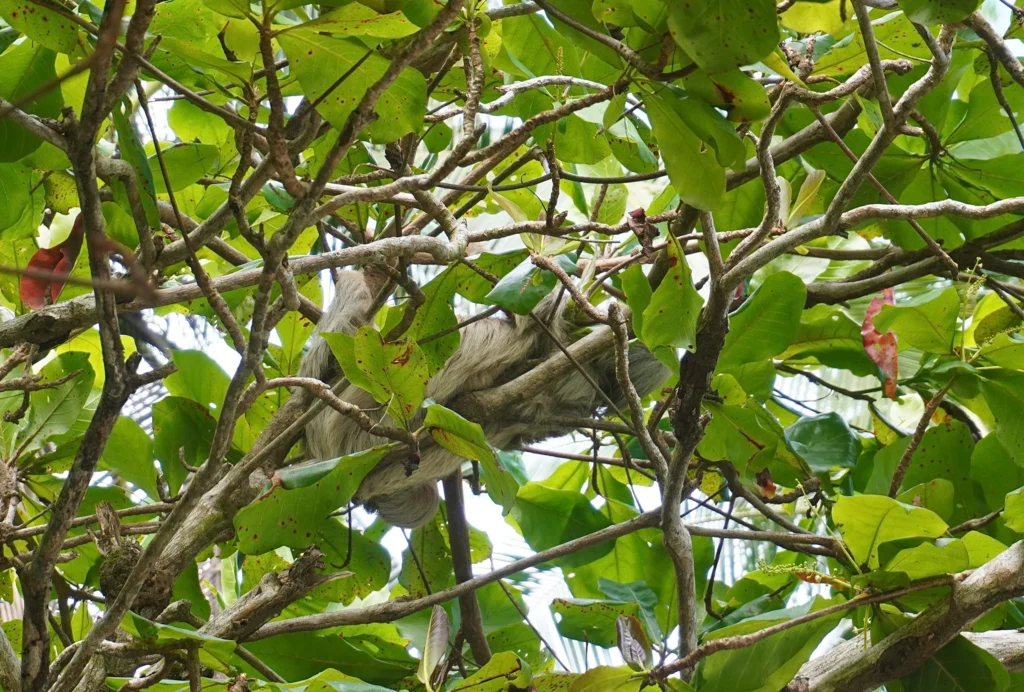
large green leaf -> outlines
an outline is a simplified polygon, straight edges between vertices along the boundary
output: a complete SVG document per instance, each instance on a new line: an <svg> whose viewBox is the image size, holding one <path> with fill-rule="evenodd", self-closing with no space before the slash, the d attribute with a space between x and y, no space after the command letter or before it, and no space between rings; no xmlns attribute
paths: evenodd
<svg viewBox="0 0 1024 692"><path fill-rule="evenodd" d="M900 551L885 563L885 572L903 572L912 580L946 574L957 573L970 568L970 556L966 545L960 539L939 539L934 543L926 542Z"/></svg>
<svg viewBox="0 0 1024 692"><path fill-rule="evenodd" d="M567 599L557 598L551 604L551 609L556 618L558 632L564 637L611 649L617 645L616 622L620 616L637 616L641 610L636 602L583 599Z"/></svg>
<svg viewBox="0 0 1024 692"><path fill-rule="evenodd" d="M299 549L314 544L319 525L330 513L349 502L365 476L389 451L391 447L378 447L366 451L313 465L316 469L331 468L328 472L312 484L287 489L279 478L272 483L270 489L235 515L234 522L239 548L247 554L260 554L281 546Z"/></svg>
<svg viewBox="0 0 1024 692"><path fill-rule="evenodd" d="M494 654L488 662L473 674L451 688L452 692L460 691L471 692L500 692L513 689L531 689L531 670L517 655L511 652L500 652Z"/></svg>
<svg viewBox="0 0 1024 692"><path fill-rule="evenodd" d="M0 163L0 189L4 190L4 205L0 210L0 236L11 240L24 239L36 233L43 214L45 201L40 191L33 193L39 187L33 183L33 171L18 162L14 163ZM3 124L10 119L0 120L0 136L3 131Z"/></svg>
<svg viewBox="0 0 1024 692"><path fill-rule="evenodd" d="M1018 533L1024 534L1024 488L1019 488L1005 495L1004 512L1002 517L1009 529Z"/></svg>
<svg viewBox="0 0 1024 692"><path fill-rule="evenodd" d="M374 685L382 685L386 689L395 689L395 683L416 671L417 660L410 656L404 645L373 634L356 631L351 633L301 633L285 634L246 643L246 648L269 667L287 679L296 681L311 678L313 682L310 690L337 690L341 692L376 692ZM352 682L352 677L332 674L328 669L336 669L356 674L363 683Z"/></svg>
<svg viewBox="0 0 1024 692"><path fill-rule="evenodd" d="M419 307L406 334L420 343L424 337L431 337L456 325L458 321L451 304L458 284L458 266L447 269L423 288L425 302ZM460 332L456 330L440 338L419 344L426 358L431 376L436 374L456 351L460 342Z"/></svg>
<svg viewBox="0 0 1024 692"><path fill-rule="evenodd" d="M926 509L904 505L889 497L877 495L858 495L853 497L841 496L833 509L832 514L836 527L858 564L866 564L870 567L877 567L879 547L882 543L910 537L935 538L942 535L949 526L934 513Z"/></svg>
<svg viewBox="0 0 1024 692"><path fill-rule="evenodd" d="M208 457L216 422L209 412L209 407L183 397L169 396L157 402L153 407L154 451L172 493L177 493L188 474L181 460L191 466L201 466Z"/></svg>
<svg viewBox="0 0 1024 692"><path fill-rule="evenodd" d="M484 302L500 306L518 314L527 314L537 306L543 298L553 290L559 279L551 272L541 269L534 264L530 258L526 258L517 266L500 279L484 298ZM568 255L558 255L554 259L563 270L571 275L579 269Z"/></svg>
<svg viewBox="0 0 1024 692"><path fill-rule="evenodd" d="M326 94L318 108L326 120L339 129L343 128L348 117L364 94L382 77L390 63L354 39L338 38L321 34L314 28L298 28L277 37L307 98L316 99ZM401 72L396 80L382 95L377 103L375 110L381 117L368 128L374 140L389 142L420 128L426 108L426 81L419 72L408 68ZM344 83L327 94L328 90L340 77L354 68L365 57L365 61L347 77Z"/></svg>
<svg viewBox="0 0 1024 692"><path fill-rule="evenodd" d="M153 441L135 420L126 416L122 416L117 419L100 460L100 466L113 472L121 479L129 482L142 489L154 500L160 499L156 487L156 473Z"/></svg>
<svg viewBox="0 0 1024 692"><path fill-rule="evenodd" d="M885 305L874 319L875 328L882 333L891 330L896 333L900 341L925 351L936 353L951 353L960 303L956 289L951 287L937 293L931 293L905 300L901 300L899 305Z"/></svg>
<svg viewBox="0 0 1024 692"><path fill-rule="evenodd" d="M797 332L806 297L806 288L803 281L789 272L778 272L768 277L739 310L730 316L728 333L719 360L719 370L729 371L730 367L767 360L783 352L792 342Z"/></svg>
<svg viewBox="0 0 1024 692"><path fill-rule="evenodd" d="M515 501L518 485L514 477L502 467L487 441L482 428L477 424L440 405L435 404L428 406L423 426L431 429L431 436L439 445L461 457L480 462L483 477L489 494L503 509L506 514L510 511Z"/></svg>
<svg viewBox="0 0 1024 692"><path fill-rule="evenodd" d="M166 169L171 191L178 192L197 182L202 176L210 172L217 163L219 156L217 147L211 144L190 143L164 148L161 152ZM155 154L149 158L149 165L155 173L155 189L157 193L167 194L167 185Z"/></svg>
<svg viewBox="0 0 1024 692"><path fill-rule="evenodd" d="M675 40L706 73L722 72L756 62L773 51L779 40L775 3L770 0L747 0L741 8L728 0L680 0L676 2L665 2L669 10L668 25Z"/></svg>
<svg viewBox="0 0 1024 692"><path fill-rule="evenodd" d="M693 349L695 344L697 318L703 301L694 286L691 271L678 240L670 234L667 250L669 270L643 310L641 339L652 351L664 347Z"/></svg>
<svg viewBox="0 0 1024 692"><path fill-rule="evenodd" d="M316 19L301 26L342 37L349 36L371 36L376 38L395 39L411 35L417 31L418 27L406 18L401 12L379 13L370 8L358 3L350 3L326 13Z"/></svg>
<svg viewBox="0 0 1024 692"><path fill-rule="evenodd" d="M347 604L358 598L364 598L387 585L392 566L391 555L383 546L367 537L363 532L348 527L332 517L321 522L317 528L315 540L317 548L323 552L328 573L336 571L336 567L346 563L345 571L352 572L350 576L339 578L315 588L308 595L313 598L321 598L337 603ZM276 553L267 553L264 555L276 555Z"/></svg>
<svg viewBox="0 0 1024 692"><path fill-rule="evenodd" d="M651 94L643 91L641 95L670 180L681 200L699 209L710 210L719 207L726 190L724 169L716 159L715 154L687 124L672 104L678 97L673 92Z"/></svg>
<svg viewBox="0 0 1024 692"><path fill-rule="evenodd" d="M887 683L886 687L894 692L931 692L939 690L954 692L975 692L979 690L1007 690L1011 677L1001 662L990 653L967 640L964 636L958 635L934 654L912 673L898 681Z"/></svg>
<svg viewBox="0 0 1024 692"><path fill-rule="evenodd" d="M93 386L94 374L87 353L71 352L60 355L41 370L44 383L79 373L59 386L37 390L30 394L30 413L26 424L19 436L21 440L31 440L31 449L37 449L51 437L65 433L76 423Z"/></svg>
<svg viewBox="0 0 1024 692"><path fill-rule="evenodd" d="M952 421L930 428L913 454L902 487L907 488L939 479L948 480L955 488L955 506L950 520L954 523L959 523L983 514L975 489L971 481L971 461L974 450L974 441L967 426L957 421ZM902 440L892 444L892 457L901 456L908 440Z"/></svg>
<svg viewBox="0 0 1024 692"><path fill-rule="evenodd" d="M802 417L785 430L785 436L788 443L810 466L815 472L826 473L833 468L852 468L856 463L861 450L860 439L851 429L843 417L834 412L811 417Z"/></svg>
<svg viewBox="0 0 1024 692"><path fill-rule="evenodd" d="M72 53L78 45L78 30L71 21L49 7L26 0L0 0L0 15L10 26L26 35L31 40L54 51L65 53Z"/></svg>
<svg viewBox="0 0 1024 692"><path fill-rule="evenodd" d="M354 355L357 365L371 385L370 392L379 403L387 403L390 415L403 427L410 428L414 417L423 400L429 375L426 357L415 342L406 338L394 343L385 342L379 332L369 327L362 327L357 331L354 341Z"/></svg>
<svg viewBox="0 0 1024 692"><path fill-rule="evenodd" d="M923 59L931 54L906 16L900 13L888 13L872 22L873 32L878 43L882 59L893 59L910 56ZM832 76L853 74L859 67L867 64L867 54L862 33L858 31L850 36L834 44L828 53L815 61L815 74L824 74Z"/></svg>
<svg viewBox="0 0 1024 692"><path fill-rule="evenodd" d="M183 645L197 645L219 662L226 665L230 662L237 644L233 641L221 639L179 626L153 622L134 613L128 612L121 624L122 629L142 639L165 645L175 642L183 642Z"/></svg>
<svg viewBox="0 0 1024 692"><path fill-rule="evenodd" d="M926 25L954 23L964 20L976 10L980 4L980 0L898 0L899 6L911 21Z"/></svg>
<svg viewBox="0 0 1024 692"><path fill-rule="evenodd" d="M761 640L746 648L713 654L705 660L700 675L703 684L699 688L737 692L771 692L781 689L791 680L822 640L835 626L842 616L840 612L794 627ZM705 638L706 642L726 637L749 634L765 628L821 609L835 603L817 597L802 606L762 614L710 633Z"/></svg>
<svg viewBox="0 0 1024 692"><path fill-rule="evenodd" d="M609 526L611 523L578 492L551 489L535 482L521 486L511 513L530 547L538 551L553 547ZM586 564L609 552L614 545L610 542L606 542L582 550L559 560L558 564L568 567Z"/></svg>
<svg viewBox="0 0 1024 692"><path fill-rule="evenodd" d="M0 72L0 97L16 103L25 97L35 93L40 86L55 81L57 76L54 67L56 55L53 50L31 41L24 41L3 52L3 68ZM11 162L23 157L40 147L42 140L15 123L12 118L6 117L0 120L0 162ZM37 95L31 102L19 105L24 112L46 118L56 118L64 104L60 89L48 89Z"/></svg>
<svg viewBox="0 0 1024 692"><path fill-rule="evenodd" d="M174 351L173 358L177 370L165 379L165 385L171 394L189 399L200 404L208 410L215 418L219 417L220 410L223 405L229 382L228 376L212 357L203 351L193 350Z"/></svg>
<svg viewBox="0 0 1024 692"><path fill-rule="evenodd" d="M1012 459L1017 463L1024 466L1024 418L1021 414L1024 409L1024 400L1018 390L993 381L983 380L981 384L981 390L992 413L996 424L996 436Z"/></svg>

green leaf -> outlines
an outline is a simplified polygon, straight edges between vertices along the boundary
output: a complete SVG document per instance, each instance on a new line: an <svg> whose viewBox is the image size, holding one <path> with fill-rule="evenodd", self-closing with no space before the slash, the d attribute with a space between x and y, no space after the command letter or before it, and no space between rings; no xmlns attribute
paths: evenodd
<svg viewBox="0 0 1024 692"><path fill-rule="evenodd" d="M8 239L27 238L35 233L42 218L43 207L41 195L33 195L33 172L20 163L0 163L0 189L4 190L4 204L0 211L0 235ZM0 120L0 132L2 132L3 124L10 119Z"/></svg>
<svg viewBox="0 0 1024 692"><path fill-rule="evenodd" d="M94 378L94 373L87 354L79 352L63 353L41 370L42 382L51 382L76 372L80 373L59 386L30 392L30 406L28 420L19 437L23 440L32 440L30 449L37 449L51 437L65 433L76 423L92 389Z"/></svg>
<svg viewBox="0 0 1024 692"><path fill-rule="evenodd" d="M116 421L100 460L100 467L113 472L120 478L144 490L151 499L158 500L159 496L156 489L156 473L153 441L135 420L126 416L121 416Z"/></svg>
<svg viewBox="0 0 1024 692"><path fill-rule="evenodd" d="M659 597L645 581L622 584L602 577L598 579L598 585L601 591L611 599L625 602L630 601L637 603L640 609L640 617L645 628L645 636L649 639L662 639L662 629L657 618L657 609L659 605ZM703 560L708 547L703 539L707 537L694 537L694 555L697 591L701 592L709 560ZM712 552L714 547L709 547Z"/></svg>
<svg viewBox="0 0 1024 692"><path fill-rule="evenodd" d="M216 422L206 406L183 397L170 396L162 399L153 406L154 451L172 494L177 493L188 474L180 459L192 466L201 466L208 457Z"/></svg>
<svg viewBox="0 0 1024 692"><path fill-rule="evenodd" d="M124 618L120 626L128 632L142 639L166 645L176 642L188 643L195 642L206 652L213 656L220 664L228 665L231 660L237 644L233 641L221 639L182 627L154 622L130 611Z"/></svg>
<svg viewBox="0 0 1024 692"><path fill-rule="evenodd" d="M618 639L616 624L620 617L635 616L639 613L639 605L633 602L585 599L569 599L555 598L551 605L552 612L556 617L556 624L559 634L567 638L606 648L615 648Z"/></svg>
<svg viewBox="0 0 1024 692"><path fill-rule="evenodd" d="M503 277L484 298L484 302L500 306L515 313L524 315L529 314L552 289L557 285L558 279L552 272L538 268L528 256L517 266ZM568 255L558 255L553 258L564 271L571 274L579 269Z"/></svg>
<svg viewBox="0 0 1024 692"><path fill-rule="evenodd" d="M528 544L536 551L544 550L610 526L611 522L590 504L586 497L577 492L551 489L533 481L520 488L511 512ZM564 567L580 566L597 559L610 551L614 543L607 542L584 549L555 562Z"/></svg>
<svg viewBox="0 0 1024 692"><path fill-rule="evenodd" d="M307 690L347 692L379 692L378 684L388 691L396 689L395 683L415 673L417 661L408 654L405 645L357 630L349 635L342 627L340 632L285 634L246 643L245 647L269 667L288 680L310 679L314 682ZM359 672L359 683L356 678L327 669L336 669Z"/></svg>
<svg viewBox="0 0 1024 692"><path fill-rule="evenodd" d="M148 222L151 228L160 228L159 214L155 196L156 192L154 176L133 121L124 114L120 106L115 105L111 113L111 117L114 123L118 138L118 144L122 156L134 169L139 189L141 204ZM127 196L124 204L128 203Z"/></svg>
<svg viewBox="0 0 1024 692"><path fill-rule="evenodd" d="M330 513L349 502L365 476L390 451L390 446L384 446L321 463L317 470L333 465L321 479L311 484L289 489L284 487L280 478L271 486L270 490L239 511L233 519L238 539L239 549L248 554L260 554L281 546L298 549L306 547L314 542L318 526Z"/></svg>
<svg viewBox="0 0 1024 692"><path fill-rule="evenodd" d="M459 295L474 303L486 303L486 297L493 287L490 282L467 266L461 263L455 266L458 280L456 290ZM524 249L501 254L483 253L473 259L474 264L499 278L503 277L522 263L528 256L528 251Z"/></svg>
<svg viewBox="0 0 1024 692"><path fill-rule="evenodd" d="M405 338L394 343L385 343L379 332L365 325L358 330L355 337L353 354L358 368L371 385L369 391L379 403L387 403L389 413L403 428L410 429L412 421L423 400L429 375L426 358L414 340Z"/></svg>
<svg viewBox="0 0 1024 692"><path fill-rule="evenodd" d="M940 539L933 543L927 542L900 551L884 565L885 572L904 572L910 580L914 580L944 574L958 573L969 568L970 562L968 549L960 539Z"/></svg>
<svg viewBox="0 0 1024 692"><path fill-rule="evenodd" d="M626 296L627 303L632 313L632 323L634 333L639 335L643 333L643 314L650 303L653 293L649 282L640 264L633 264L620 275L623 291Z"/></svg>
<svg viewBox="0 0 1024 692"><path fill-rule="evenodd" d="M858 564L866 564L870 567L877 567L879 546L883 543L909 537L935 538L942 535L948 527L942 519L930 510L904 505L889 497L877 495L859 495L851 497L841 495L833 509L832 514L836 527Z"/></svg>
<svg viewBox="0 0 1024 692"><path fill-rule="evenodd" d="M298 26L343 37L348 36L371 36L377 38L395 39L405 37L418 31L418 27L406 18L401 12L379 13L361 4L352 3L326 13L314 20Z"/></svg>
<svg viewBox="0 0 1024 692"><path fill-rule="evenodd" d="M905 15L896 12L886 14L871 23L882 59L915 58L926 58L931 55L927 46ZM853 73L860 67L868 63L867 54L862 33L858 31L850 36L834 44L830 52L815 61L814 74L822 74L832 76L845 76Z"/></svg>
<svg viewBox="0 0 1024 692"><path fill-rule="evenodd" d="M951 287L937 294L933 292L906 300L901 300L899 306L889 305L883 306L881 311L874 319L875 328L882 333L891 330L897 333L900 343L905 342L924 351L935 353L951 353L960 303L956 288Z"/></svg>
<svg viewBox="0 0 1024 692"><path fill-rule="evenodd" d="M1009 687L1010 676L1003 664L990 653L970 642L963 635L958 635L927 660L911 674L899 680L897 684L887 683L887 690L891 686L894 692L931 692L939 690L954 692L975 692L979 690L1005 690Z"/></svg>
<svg viewBox="0 0 1024 692"><path fill-rule="evenodd" d="M834 613L775 634L758 641L751 646L735 650L716 653L705 659L699 676L703 683L699 689L728 690L732 692L771 692L782 689L796 674L822 640L843 617L842 613ZM753 633L768 627L830 606L836 603L816 596L812 601L797 607L764 613L709 633L705 637L705 642Z"/></svg>
<svg viewBox="0 0 1024 692"><path fill-rule="evenodd" d="M927 429L918 449L913 454L902 485L908 487L938 479L944 479L952 483L955 490L955 507L950 519L955 525L985 513L978 506L976 494L971 482L971 460L974 449L974 442L968 427L956 420ZM891 444L894 457L906 448L907 440Z"/></svg>
<svg viewBox="0 0 1024 692"><path fill-rule="evenodd" d="M443 589L454 584L454 579L447 528L441 512L437 512L432 519L412 532L408 547L402 554L402 566L398 578L399 584L407 590L409 596L416 598L422 597L439 589Z"/></svg>
<svg viewBox="0 0 1024 692"><path fill-rule="evenodd" d="M195 183L204 175L210 172L220 159L217 147L211 144L181 144L173 147L163 149L162 153L172 191L178 192ZM156 172L155 179L155 189L157 193L166 194L167 188L156 154L148 158L151 169Z"/></svg>
<svg viewBox="0 0 1024 692"><path fill-rule="evenodd" d="M934 512L948 523L952 519L955 508L955 497L956 491L953 483L943 478L937 478L911 487L897 495L896 500L904 504L923 507Z"/></svg>
<svg viewBox="0 0 1024 692"><path fill-rule="evenodd" d="M355 354L355 338L347 334L336 332L321 332L320 336L327 342L333 354L338 361L343 373L350 383L368 392L375 386L357 365Z"/></svg>
<svg viewBox="0 0 1024 692"><path fill-rule="evenodd" d="M1016 390L989 380L981 380L981 391L993 415L996 425L995 433L1000 443L1013 460L1024 467L1024 418L1021 414L1024 409L1024 401Z"/></svg>
<svg viewBox="0 0 1024 692"><path fill-rule="evenodd" d="M775 458L780 442L779 437L774 431L767 429L755 411L744 406L723 405L708 403L708 408L712 415L712 419L698 448L701 454L711 460L719 460L730 461L740 474L762 470Z"/></svg>
<svg viewBox="0 0 1024 692"><path fill-rule="evenodd" d="M628 667L596 666L581 675L567 687L569 692L639 692L642 688L645 674L639 673Z"/></svg>
<svg viewBox="0 0 1024 692"><path fill-rule="evenodd" d="M346 78L345 82L325 97L318 107L324 118L341 131L344 127L349 115L369 88L382 77L389 66L389 62L367 48L357 40L337 38L317 33L317 29L299 28L281 35L278 39L307 98L317 99L325 95L338 78L353 69L360 60L369 55L365 61ZM408 68L401 72L396 80L382 95L374 111L381 117L367 129L375 141L387 143L420 129L426 109L426 80L418 71Z"/></svg>
<svg viewBox="0 0 1024 692"><path fill-rule="evenodd" d="M730 121L737 122L754 122L766 119L770 113L771 107L767 94L762 85L742 71L738 69L710 75L702 71L697 71L686 77L683 82L688 92L715 107L725 110Z"/></svg>
<svg viewBox="0 0 1024 692"><path fill-rule="evenodd" d="M670 181L683 202L702 210L716 209L721 203L726 191L725 172L711 148L706 146L699 136L692 131L675 107L674 102L678 100L673 94L667 99L658 94L642 92L641 96L663 159Z"/></svg>
<svg viewBox="0 0 1024 692"><path fill-rule="evenodd" d="M508 651L495 653L488 662L473 674L451 688L452 692L464 690L468 692L501 692L512 689L531 689L531 672L529 666L514 653Z"/></svg>
<svg viewBox="0 0 1024 692"><path fill-rule="evenodd" d="M165 379L165 384L169 392L173 395L190 399L204 406L215 418L219 418L219 412L224 403L229 383L229 377L211 356L200 350L180 350L173 353L173 361L177 367L176 371Z"/></svg>
<svg viewBox="0 0 1024 692"><path fill-rule="evenodd" d="M1009 306L1004 306L984 316L977 324L974 330L975 341L979 344L985 344L995 339L999 335L1007 331L1017 331L1024 322Z"/></svg>
<svg viewBox="0 0 1024 692"><path fill-rule="evenodd" d="M352 576L336 579L313 589L309 594L310 598L328 600L335 603L350 604L355 598L365 598L374 592L386 587L390 576L392 565L391 555L383 546L367 537L363 532L347 527L337 519L331 518L321 522L316 533L315 544L324 554L327 573L338 571L335 565L340 566L348 560L344 571L353 572ZM243 566L248 565L251 558L247 557ZM264 556L276 556L276 553L265 553Z"/></svg>
<svg viewBox="0 0 1024 692"><path fill-rule="evenodd" d="M865 352L859 324L842 309L830 306L820 305L804 311L799 325L789 347L779 355L779 359L795 363L818 363L831 367L847 370L858 376L869 376L877 372L877 368Z"/></svg>
<svg viewBox="0 0 1024 692"><path fill-rule="evenodd" d="M19 0L0 0L0 17L4 18L11 27L26 35L29 39L52 50L62 53L72 53L78 45L76 26L68 19L45 5Z"/></svg>
<svg viewBox="0 0 1024 692"><path fill-rule="evenodd" d="M107 234L128 248L136 248L139 244L139 239L137 229L131 216L118 204L114 202L102 202L102 211Z"/></svg>
<svg viewBox="0 0 1024 692"><path fill-rule="evenodd" d="M501 21L501 43L503 51L507 60L496 63L503 69L529 77L556 74L580 74L580 60L574 43L539 16L531 15L507 18Z"/></svg>
<svg viewBox="0 0 1024 692"><path fill-rule="evenodd" d="M719 360L719 370L727 371L733 366L768 360L781 353L791 344L797 332L806 299L806 288L803 281L789 272L779 272L769 276L764 282L738 310L730 316L728 333Z"/></svg>
<svg viewBox="0 0 1024 692"><path fill-rule="evenodd" d="M428 406L423 426L431 429L431 436L439 445L461 457L481 462L482 473L489 495L503 508L505 515L511 510L519 487L514 477L503 468L488 443L481 426L440 405L435 404Z"/></svg>
<svg viewBox="0 0 1024 692"><path fill-rule="evenodd" d="M169 125L183 142L191 142L195 141L208 144L225 141L233 137L232 131L218 116L200 109L199 107L185 100L179 100L174 102L167 115Z"/></svg>
<svg viewBox="0 0 1024 692"><path fill-rule="evenodd" d="M456 330L445 336L421 344L423 338L432 336L457 325L458 321L451 304L458 284L458 267L454 266L444 271L422 289L425 299L424 304L419 307L406 334L417 341L427 360L431 377L442 369L447 361L456 351L460 342L460 332Z"/></svg>
<svg viewBox="0 0 1024 692"><path fill-rule="evenodd" d="M21 110L33 115L46 118L57 118L64 103L60 89L49 89L38 95L30 103L20 104L23 98L36 92L39 86L53 82L57 77L54 67L56 55L54 51L42 45L27 40L4 51L2 56L3 68L0 72L0 96L13 103L19 103ZM12 118L6 117L0 120L0 162L10 162L18 160L40 147L42 140L14 122Z"/></svg>
<svg viewBox="0 0 1024 692"><path fill-rule="evenodd" d="M810 417L802 417L785 430L785 437L791 448L805 460L816 473L827 473L834 468L852 468L856 465L861 449L860 438L852 431L844 418L835 412Z"/></svg>
<svg viewBox="0 0 1024 692"><path fill-rule="evenodd" d="M649 303L642 313L642 326L641 339L647 347L653 351L663 346L693 350L695 343L697 318L703 301L693 285L691 271L678 240L670 234L666 251L668 256L669 270L651 297Z"/></svg>
<svg viewBox="0 0 1024 692"><path fill-rule="evenodd" d="M1009 529L1018 533L1024 534L1024 486L1009 493L1005 496L1003 519Z"/></svg>
<svg viewBox="0 0 1024 692"><path fill-rule="evenodd" d="M921 24L930 25L953 23L959 22L965 19L978 9L981 0L898 0L898 4L910 20Z"/></svg>
<svg viewBox="0 0 1024 692"><path fill-rule="evenodd" d="M726 71L756 62L773 51L779 42L779 35L775 4L772 0L747 0L740 11L730 0L683 0L665 3L669 10L668 25L674 39L704 71L710 73Z"/></svg>

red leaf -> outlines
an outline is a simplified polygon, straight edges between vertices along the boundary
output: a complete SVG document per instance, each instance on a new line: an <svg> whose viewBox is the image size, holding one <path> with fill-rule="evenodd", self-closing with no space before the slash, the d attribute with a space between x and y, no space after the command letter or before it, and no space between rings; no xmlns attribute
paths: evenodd
<svg viewBox="0 0 1024 692"><path fill-rule="evenodd" d="M773 481L770 471L766 468L756 474L755 478L756 484L764 497L770 499L774 498L777 490L777 486Z"/></svg>
<svg viewBox="0 0 1024 692"><path fill-rule="evenodd" d="M874 298L867 309L861 331L865 350L870 359L882 370L886 377L883 383L884 395L891 399L896 399L896 383L898 376L898 347L896 334L889 330L883 335L875 328L873 319L881 310L883 305L894 305L893 288L883 290L881 298Z"/></svg>
<svg viewBox="0 0 1024 692"><path fill-rule="evenodd" d="M66 240L53 248L41 248L32 256L20 281L20 297L23 304L31 310L37 310L48 304L55 303L64 285L66 278L73 268L81 249L84 236L84 227L81 215L76 218L71 232Z"/></svg>

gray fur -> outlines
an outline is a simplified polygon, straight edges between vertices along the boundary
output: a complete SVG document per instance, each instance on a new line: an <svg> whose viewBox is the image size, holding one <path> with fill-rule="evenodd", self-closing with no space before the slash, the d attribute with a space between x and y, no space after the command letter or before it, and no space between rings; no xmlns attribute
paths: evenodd
<svg viewBox="0 0 1024 692"><path fill-rule="evenodd" d="M558 350L541 328L529 317L516 317L515 321L490 317L463 328L459 347L442 370L428 381L426 395L444 406L462 394L491 388L512 378L530 361L546 357ZM411 529L432 519L440 502L436 482L458 468L463 460L437 445L424 446L417 468L410 476L401 460L385 459L364 478L355 500L375 509L386 522ZM590 416L605 403L583 376L574 368L539 396L511 407L504 422L486 424L483 429L491 445L500 449L550 438L565 431L549 422L553 416L574 417ZM341 272L335 298L318 325L309 350L300 367L299 375L321 379L332 376L333 357L327 344L319 335L320 331L352 334L369 320L373 299L360 272ZM388 441L363 431L354 422L329 408L317 415L306 427L306 450L310 459L328 459L359 452ZM641 397L654 390L669 373L642 345L630 349L630 374ZM618 407L625 407L624 396L616 384L614 354L610 349L583 366ZM567 338L567 326L561 317L563 308L554 291L533 312L547 323L564 344ZM385 408L375 402L368 393L351 385L341 393L341 398L359 406L370 416L380 421Z"/></svg>

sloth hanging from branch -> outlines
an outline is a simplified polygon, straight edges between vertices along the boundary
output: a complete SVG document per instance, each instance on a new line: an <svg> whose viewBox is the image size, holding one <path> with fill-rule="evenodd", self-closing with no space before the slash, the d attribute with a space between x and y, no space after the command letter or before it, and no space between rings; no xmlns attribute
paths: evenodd
<svg viewBox="0 0 1024 692"><path fill-rule="evenodd" d="M445 406L453 406L481 425L490 445L501 450L541 441L565 433L568 427L556 419L590 417L609 407L625 408L625 398L617 379L611 328L601 325L582 338L567 316L567 301L563 291L553 291L528 315L484 318L463 327L458 348L426 385L426 396ZM438 481L456 471L465 460L429 439L421 441L418 458L411 464L408 455L384 458L363 480L354 499L394 526L416 528L433 518L439 503ZM342 371L322 333L339 332L350 336L373 320L377 270L369 269L342 272L337 277L335 299L322 315L298 374L336 384ZM331 459L363 451L389 441L328 406L305 427L305 449L308 460ZM629 370L632 383L640 396L650 394L670 373L646 348L637 343L629 349ZM364 390L348 383L338 396L384 427L394 425L390 415ZM410 422L414 428L422 423L424 413L421 409ZM559 343L575 354L571 360L562 353ZM499 401L499 406L474 405Z"/></svg>

